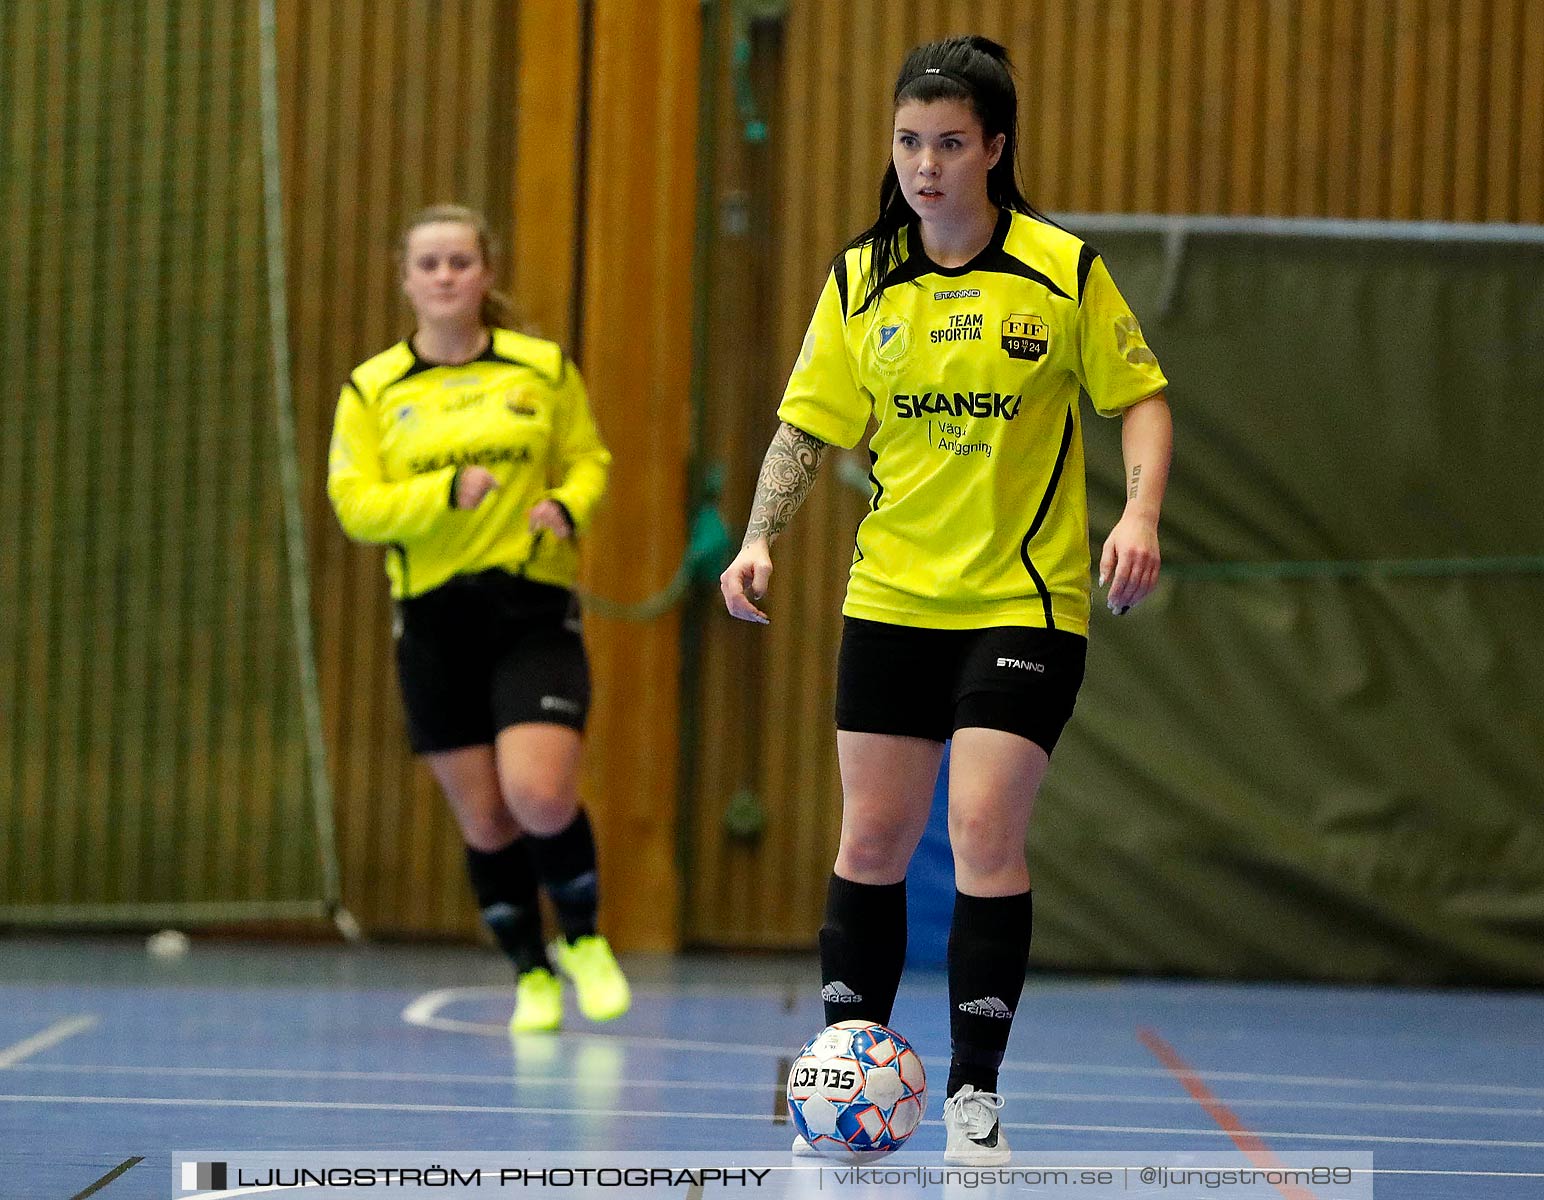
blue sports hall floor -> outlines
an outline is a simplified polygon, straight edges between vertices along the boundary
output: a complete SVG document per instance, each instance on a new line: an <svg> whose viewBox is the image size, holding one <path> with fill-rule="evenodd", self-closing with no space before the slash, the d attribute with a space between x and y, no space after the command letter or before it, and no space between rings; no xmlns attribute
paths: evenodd
<svg viewBox="0 0 1544 1200"><path fill-rule="evenodd" d="M196 1195L175 1182L175 1151L414 1151L447 1163L454 1152L725 1152L786 1157L792 1131L783 1110L780 1070L822 1023L812 959L726 956L628 959L636 996L631 1014L603 1028L574 1017L563 1034L510 1041L505 1029L513 994L507 967L491 952L469 947L308 946L195 940L187 957L167 962L147 957L142 938L50 937L0 934L0 1198L119 1199ZM1196 1161L1239 1163L1295 1153L1371 1152L1376 1196L1420 1200L1544 1196L1544 994L1031 976L1000 1085L1016 1165L1050 1153L1190 1154ZM936 1085L948 1066L947 1004L942 974L909 972L892 1023L917 1046ZM940 1095L907 1150L941 1151ZM650 1194L713 1194L693 1182ZM1061 1195L1026 1183L1003 1194ZM1129 1194L1191 1195L1170 1187ZM1282 1197L1322 1193L1277 1188Z"/></svg>

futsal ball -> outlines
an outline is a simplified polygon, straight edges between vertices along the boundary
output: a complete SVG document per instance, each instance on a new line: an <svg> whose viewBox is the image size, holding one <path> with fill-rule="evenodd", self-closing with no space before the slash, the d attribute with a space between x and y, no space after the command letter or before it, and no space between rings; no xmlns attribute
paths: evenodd
<svg viewBox="0 0 1544 1200"><path fill-rule="evenodd" d="M882 1024L851 1020L829 1026L805 1045L792 1064L787 1081L787 1103L798 1133L816 1150L835 1154L885 1152L898 1149L920 1124L926 1105L925 1076L920 1058L903 1037Z"/></svg>

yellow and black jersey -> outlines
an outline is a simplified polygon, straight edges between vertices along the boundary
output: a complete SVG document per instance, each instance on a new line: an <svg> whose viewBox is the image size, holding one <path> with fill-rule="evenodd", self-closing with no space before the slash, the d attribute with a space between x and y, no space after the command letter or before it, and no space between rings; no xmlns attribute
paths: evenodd
<svg viewBox="0 0 1544 1200"><path fill-rule="evenodd" d="M1130 310L1097 254L1073 235L1033 217L1003 211L988 247L960 268L942 268L926 257L915 224L903 234L902 258L878 301L867 301L870 248L849 249L833 264L779 409L781 420L827 443L852 448L873 419L871 509L859 527L844 612L849 616L902 625L962 629L1018 624L1087 633L1090 595L1087 509L1078 397L1081 384L1100 414L1110 416L1163 390L1167 383Z"/></svg>
<svg viewBox="0 0 1544 1200"><path fill-rule="evenodd" d="M405 340L358 366L341 388L329 457L328 494L345 532L354 539L390 546L386 564L394 598L423 594L457 575L498 567L542 582L572 588L579 567L575 540L530 533L526 514L543 498L558 500L571 516L577 534L585 528L604 491L611 458L598 433L580 376L556 344L508 330L494 329L487 350L473 362L448 367L421 360ZM491 470L500 483L474 511L453 507L452 483L457 467L476 464Z"/></svg>

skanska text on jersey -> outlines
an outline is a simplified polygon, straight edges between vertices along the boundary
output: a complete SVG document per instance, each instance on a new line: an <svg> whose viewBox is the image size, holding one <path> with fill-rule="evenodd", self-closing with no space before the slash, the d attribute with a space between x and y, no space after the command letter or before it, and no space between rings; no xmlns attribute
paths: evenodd
<svg viewBox="0 0 1544 1200"><path fill-rule="evenodd" d="M530 461L531 452L529 447L485 446L469 448L431 457L418 458L411 461L408 468L415 474L431 473L448 466L463 467L477 465L488 467L503 464L521 464Z"/></svg>
<svg viewBox="0 0 1544 1200"><path fill-rule="evenodd" d="M1022 394L1005 394L994 392L926 392L918 394L896 394L892 396L898 418L949 416L962 417L996 418L1011 421L1019 414L1023 398Z"/></svg>

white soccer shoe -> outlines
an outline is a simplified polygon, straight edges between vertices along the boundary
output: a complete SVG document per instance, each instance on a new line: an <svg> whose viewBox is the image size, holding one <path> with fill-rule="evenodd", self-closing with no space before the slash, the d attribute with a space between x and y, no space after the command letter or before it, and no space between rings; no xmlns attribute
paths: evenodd
<svg viewBox="0 0 1544 1200"><path fill-rule="evenodd" d="M944 1102L943 1115L947 1136L944 1162L950 1165L983 1167L1004 1165L1010 1161L1011 1153L997 1114L1005 1103L1001 1094L979 1091L967 1083Z"/></svg>

